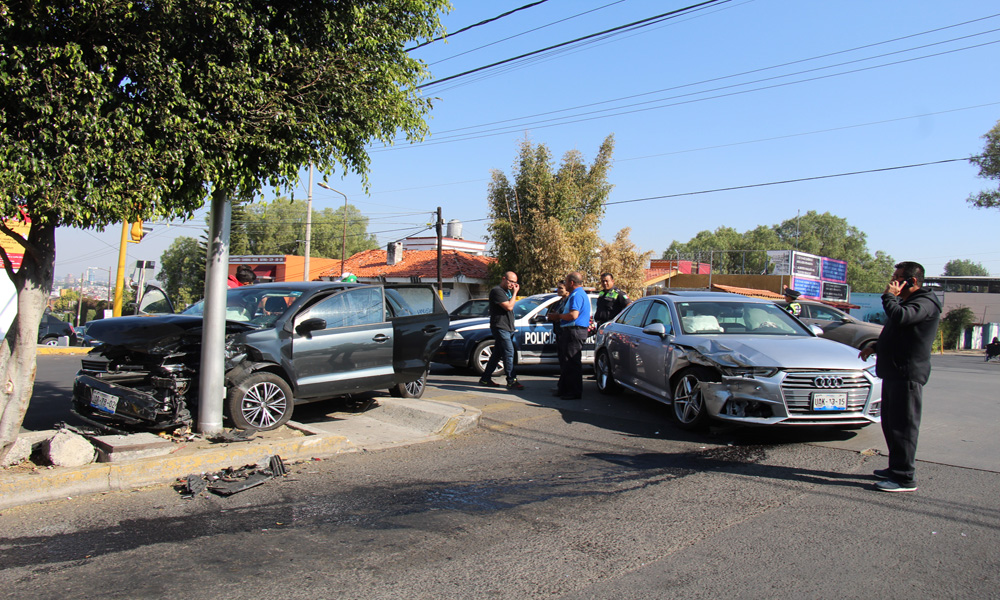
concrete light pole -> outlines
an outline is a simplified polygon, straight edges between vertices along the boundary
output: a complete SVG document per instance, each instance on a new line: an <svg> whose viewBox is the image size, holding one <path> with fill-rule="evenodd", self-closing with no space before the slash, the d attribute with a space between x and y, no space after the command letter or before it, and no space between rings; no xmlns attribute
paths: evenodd
<svg viewBox="0 0 1000 600"><path fill-rule="evenodd" d="M347 219L347 214L348 198L346 194L329 186L323 182L319 182L318 185L323 188L338 193L344 197L343 233L342 242L342 252L341 273L345 273L346 251L346 241Z"/></svg>
<svg viewBox="0 0 1000 600"><path fill-rule="evenodd" d="M305 229L304 256L304 266L303 281L310 281L310 265L311 243L312 207L313 180L314 168L312 163L310 163L309 170L309 181L307 201L307 209Z"/></svg>

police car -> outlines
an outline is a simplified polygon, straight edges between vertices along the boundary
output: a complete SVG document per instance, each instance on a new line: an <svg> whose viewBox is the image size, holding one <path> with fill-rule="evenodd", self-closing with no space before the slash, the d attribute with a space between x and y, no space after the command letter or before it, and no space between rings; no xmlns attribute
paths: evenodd
<svg viewBox="0 0 1000 600"><path fill-rule="evenodd" d="M525 297L516 302L513 310L516 332L514 338L515 360L516 364L558 364L553 324L546 319L549 310L560 299L554 292ZM432 362L473 369L481 377L493 351L494 340L489 327L489 318L460 320L452 323ZM594 346L594 337L590 336L585 342L582 355L583 362L589 364L593 362ZM591 315L596 311L597 293L587 293L591 303ZM496 373L502 373L502 364L498 364Z"/></svg>

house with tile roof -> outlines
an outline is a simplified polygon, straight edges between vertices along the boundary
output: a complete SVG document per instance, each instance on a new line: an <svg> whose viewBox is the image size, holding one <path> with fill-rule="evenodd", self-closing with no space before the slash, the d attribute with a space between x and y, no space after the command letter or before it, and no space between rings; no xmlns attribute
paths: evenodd
<svg viewBox="0 0 1000 600"><path fill-rule="evenodd" d="M378 282L399 283L419 282L437 284L437 249L409 249L402 243L396 242L383 249L368 250L349 257L341 267L339 260L335 260L333 266L320 274L319 279L334 280L346 272L354 274L360 282L374 283ZM489 291L488 271L491 264L497 262L495 258L447 247L442 243L441 278L442 284L441 288L443 304L450 312L469 299L485 297Z"/></svg>

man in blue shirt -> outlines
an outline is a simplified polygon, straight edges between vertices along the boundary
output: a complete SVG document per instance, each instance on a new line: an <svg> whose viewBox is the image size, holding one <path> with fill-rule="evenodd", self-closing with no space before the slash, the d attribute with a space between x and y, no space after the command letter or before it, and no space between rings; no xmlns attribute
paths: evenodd
<svg viewBox="0 0 1000 600"><path fill-rule="evenodd" d="M562 341L563 367L557 388L562 392L561 398L565 400L576 400L582 397L583 378L582 373L582 348L587 338L591 311L590 299L582 288L583 278L581 272L573 272L566 276L565 284L570 293L565 302L565 309L554 317L560 321Z"/></svg>

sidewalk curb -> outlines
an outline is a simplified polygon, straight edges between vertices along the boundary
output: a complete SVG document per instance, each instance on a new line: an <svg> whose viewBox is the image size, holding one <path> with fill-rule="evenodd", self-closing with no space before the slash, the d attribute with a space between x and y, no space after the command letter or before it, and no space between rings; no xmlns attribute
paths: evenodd
<svg viewBox="0 0 1000 600"><path fill-rule="evenodd" d="M41 345L37 347L36 354L39 355L86 355L94 348L90 347L68 346L70 347L50 346Z"/></svg>
<svg viewBox="0 0 1000 600"><path fill-rule="evenodd" d="M287 462L329 457L339 454L359 451L361 447L350 441L347 437L326 431L316 426L289 421L288 427L305 435L287 439L221 444L217 447L191 448L192 444L178 445L171 455L124 462L95 463L75 468L60 468L22 473L0 472L0 509L88 494L126 490L150 485L169 483L192 473L204 473L261 462L271 455L278 455ZM393 399L386 402L393 411L388 416L399 413L407 415L406 419L417 422L419 434L415 438L395 441L399 445L419 443L466 432L478 426L481 411L473 407L446 401Z"/></svg>

